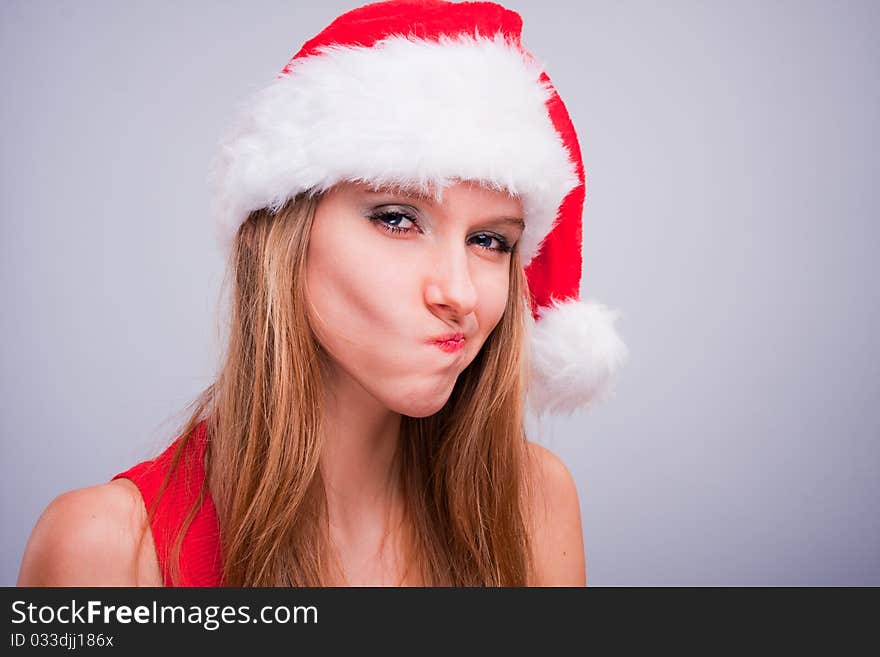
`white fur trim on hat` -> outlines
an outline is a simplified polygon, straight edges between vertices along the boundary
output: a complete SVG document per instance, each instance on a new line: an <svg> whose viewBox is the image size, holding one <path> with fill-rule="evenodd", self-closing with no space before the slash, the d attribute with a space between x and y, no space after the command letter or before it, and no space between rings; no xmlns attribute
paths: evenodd
<svg viewBox="0 0 880 657"><path fill-rule="evenodd" d="M621 312L607 309L604 305L594 302L572 301L560 302L554 301L552 306L541 308L539 321L530 323L530 356L531 378L528 394L529 406L539 412L571 412L582 406L588 407L600 403L612 395L614 374L628 359L628 349L615 330L614 325Z"/></svg>
<svg viewBox="0 0 880 657"><path fill-rule="evenodd" d="M442 188L456 180L474 180L521 197L526 224L519 248L524 267L537 254L540 244L553 227L562 200L578 183L575 166L549 116L546 102L552 92L540 79L542 69L528 54L499 35L492 37L462 35L433 41L394 36L368 47L330 46L313 55L293 60L290 71L244 105L241 117L225 139L212 168L219 237L226 246L251 211L267 207L275 212L301 191L321 192L344 180L429 190Z"/></svg>

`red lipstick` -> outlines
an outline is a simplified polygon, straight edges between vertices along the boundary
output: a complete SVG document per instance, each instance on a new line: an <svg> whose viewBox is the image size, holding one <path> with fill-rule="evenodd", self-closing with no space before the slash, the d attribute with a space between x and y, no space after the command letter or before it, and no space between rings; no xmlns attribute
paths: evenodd
<svg viewBox="0 0 880 657"><path fill-rule="evenodd" d="M464 348L466 341L466 339L463 333L456 333L433 337L428 342L437 346L444 351L450 353L456 352Z"/></svg>

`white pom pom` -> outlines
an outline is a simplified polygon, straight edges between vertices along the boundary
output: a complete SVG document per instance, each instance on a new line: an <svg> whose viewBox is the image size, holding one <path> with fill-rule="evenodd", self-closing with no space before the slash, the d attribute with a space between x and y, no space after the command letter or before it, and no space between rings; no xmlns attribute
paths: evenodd
<svg viewBox="0 0 880 657"><path fill-rule="evenodd" d="M570 301L554 301L553 305L539 310L540 319L532 324L530 338L531 378L528 394L528 405L538 413L571 412L581 407L590 407L603 401L611 395L614 376L617 371L628 359L628 349L615 330L614 323L620 316L620 311L612 311L597 302Z"/></svg>

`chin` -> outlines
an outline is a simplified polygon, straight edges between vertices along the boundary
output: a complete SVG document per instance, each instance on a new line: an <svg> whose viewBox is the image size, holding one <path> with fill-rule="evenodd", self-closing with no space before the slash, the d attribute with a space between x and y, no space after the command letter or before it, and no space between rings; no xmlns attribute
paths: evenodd
<svg viewBox="0 0 880 657"><path fill-rule="evenodd" d="M418 418L428 417L438 412L445 406L451 395L455 381L443 390L414 390L408 393L403 401L397 400L395 404L389 408L393 411L409 417Z"/></svg>
<svg viewBox="0 0 880 657"><path fill-rule="evenodd" d="M436 400L420 400L402 405L398 408L393 408L394 411L406 416L416 418L428 417L438 412L442 409L449 397L448 395L442 399Z"/></svg>

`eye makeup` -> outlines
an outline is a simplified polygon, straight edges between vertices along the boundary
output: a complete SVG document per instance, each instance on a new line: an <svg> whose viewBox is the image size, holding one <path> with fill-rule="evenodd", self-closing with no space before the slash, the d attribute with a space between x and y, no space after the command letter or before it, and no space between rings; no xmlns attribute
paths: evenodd
<svg viewBox="0 0 880 657"><path fill-rule="evenodd" d="M386 232L395 234L408 233L414 230L422 232L416 210L408 206L398 205L386 205L374 208L368 212L367 219ZM469 243L473 243L485 251L500 253L510 253L513 248L504 236L490 231L480 231L469 238Z"/></svg>

